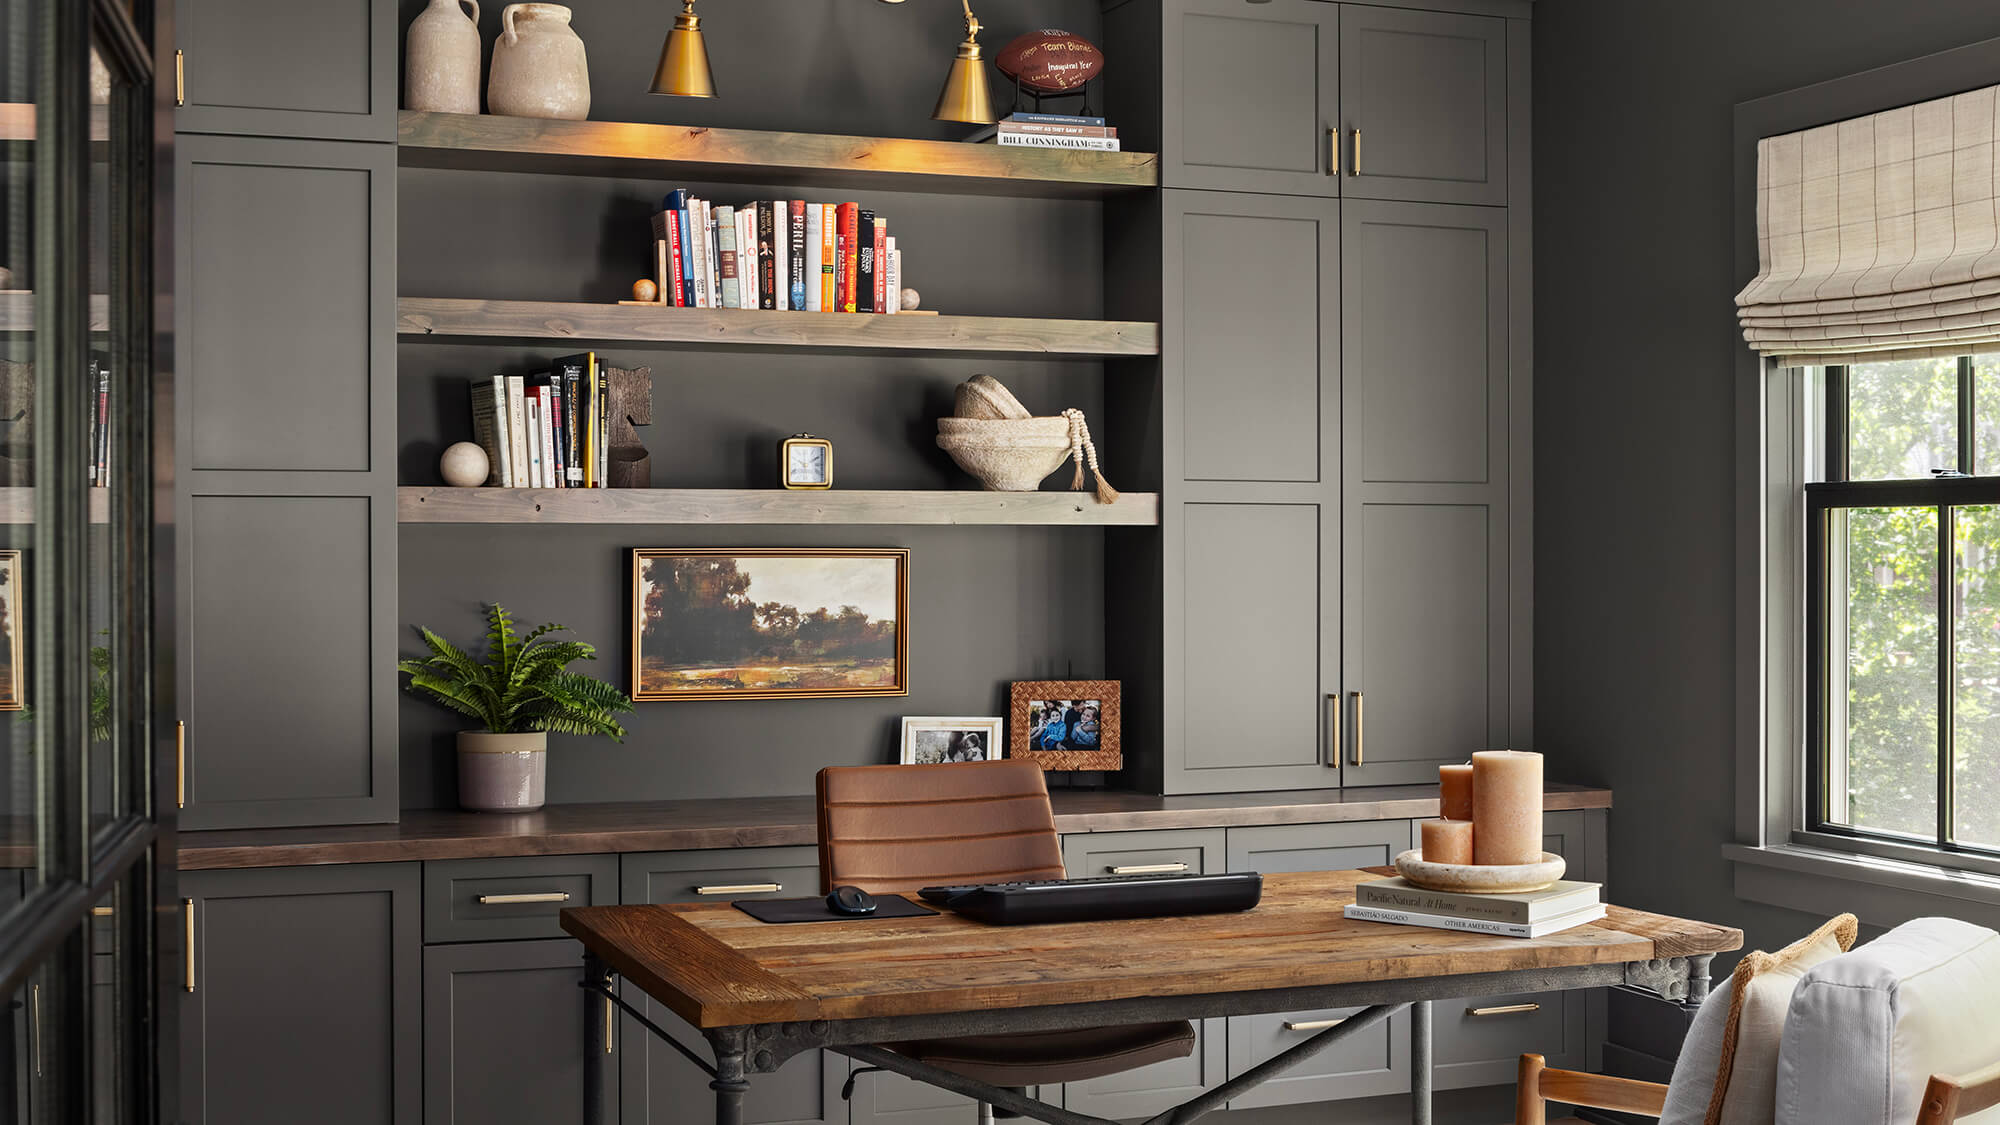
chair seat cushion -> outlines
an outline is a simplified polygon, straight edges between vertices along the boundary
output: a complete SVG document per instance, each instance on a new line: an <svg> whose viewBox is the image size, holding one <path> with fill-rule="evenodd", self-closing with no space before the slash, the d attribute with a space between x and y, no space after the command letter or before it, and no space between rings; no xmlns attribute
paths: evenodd
<svg viewBox="0 0 2000 1125"><path fill-rule="evenodd" d="M976 1036L886 1044L889 1049L932 1066L996 1086L1023 1087L1092 1079L1190 1055L1196 1035L1190 1022L1176 1021L1053 1032Z"/></svg>
<svg viewBox="0 0 2000 1125"><path fill-rule="evenodd" d="M2000 933L1959 920L1939 917L1915 919L1863 946L1810 969L1794 992L1779 1057L1776 1125L1908 1125L1916 1120L1923 1091L1932 1073L1966 1074L2000 1058ZM2000 1108L1960 1118L1959 1125L1993 1125L2000 1120Z"/></svg>

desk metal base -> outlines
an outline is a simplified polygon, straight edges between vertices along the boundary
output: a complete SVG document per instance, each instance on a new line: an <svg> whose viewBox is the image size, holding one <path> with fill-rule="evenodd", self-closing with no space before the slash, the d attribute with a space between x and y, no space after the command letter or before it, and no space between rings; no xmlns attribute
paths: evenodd
<svg viewBox="0 0 2000 1125"><path fill-rule="evenodd" d="M1617 964L1385 981L1259 992L1149 998L911 1017L738 1026L704 1030L715 1059L711 1063L673 1037L615 990L612 972L597 955L586 953L582 988L613 1003L707 1075L716 1097L715 1125L743 1125L742 1109L751 1074L770 1073L804 1049L824 1048L1049 1125L1115 1125L1110 1120L1047 1105L1018 1090L993 1086L880 1047L880 1043L981 1034L1046 1031L1300 1009L1362 1006L1362 1011L1150 1120L1145 1125L1184 1125L1406 1008L1411 1012L1411 1125L1432 1125L1433 1074L1431 1001L1469 996L1619 986L1640 988L1694 1009L1708 995L1711 955ZM586 1019L584 1125L604 1125L603 1060L608 1048L607 1030L599 1019Z"/></svg>

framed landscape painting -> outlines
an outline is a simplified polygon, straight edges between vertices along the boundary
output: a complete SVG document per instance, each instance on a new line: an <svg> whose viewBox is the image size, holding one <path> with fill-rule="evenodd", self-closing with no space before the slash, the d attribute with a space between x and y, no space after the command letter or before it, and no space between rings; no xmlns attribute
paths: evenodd
<svg viewBox="0 0 2000 1125"><path fill-rule="evenodd" d="M902 549L775 548L769 549L635 549L632 553L632 697L640 701L847 697L907 694L907 603L909 551Z"/></svg>
<svg viewBox="0 0 2000 1125"><path fill-rule="evenodd" d="M4 661L4 667L0 667L0 711L21 711L25 705L25 669L23 655L24 627L24 585L22 579L22 552L18 550L0 550L0 661Z"/></svg>

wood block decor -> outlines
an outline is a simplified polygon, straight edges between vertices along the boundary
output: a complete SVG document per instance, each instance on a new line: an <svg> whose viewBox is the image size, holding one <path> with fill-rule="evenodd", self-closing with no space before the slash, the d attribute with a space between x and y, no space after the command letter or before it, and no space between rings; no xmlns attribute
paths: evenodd
<svg viewBox="0 0 2000 1125"><path fill-rule="evenodd" d="M610 392L609 487L616 489L643 489L651 487L650 456L640 439L635 427L652 424L652 377L650 366L632 370L606 368Z"/></svg>

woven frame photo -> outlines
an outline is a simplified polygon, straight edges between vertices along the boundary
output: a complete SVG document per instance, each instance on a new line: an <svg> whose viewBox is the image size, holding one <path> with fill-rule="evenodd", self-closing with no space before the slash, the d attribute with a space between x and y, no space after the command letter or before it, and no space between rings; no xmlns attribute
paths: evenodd
<svg viewBox="0 0 2000 1125"><path fill-rule="evenodd" d="M1122 769L1120 681L1017 681L1011 685L1009 757L1035 761L1046 771L1109 771ZM1035 720L1039 705L1053 702L1083 705L1078 711L1095 710L1095 749L1078 747L1065 724L1062 749L1038 748L1047 728Z"/></svg>

